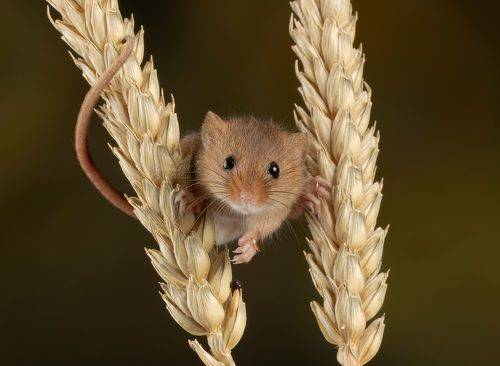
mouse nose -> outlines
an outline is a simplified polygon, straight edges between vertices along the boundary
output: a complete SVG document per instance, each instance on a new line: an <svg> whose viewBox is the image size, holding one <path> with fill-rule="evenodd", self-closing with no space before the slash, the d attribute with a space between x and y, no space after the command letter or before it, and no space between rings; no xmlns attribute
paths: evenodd
<svg viewBox="0 0 500 366"><path fill-rule="evenodd" d="M246 191L241 191L240 194L240 199L242 203L253 203L254 199L254 196L252 192Z"/></svg>

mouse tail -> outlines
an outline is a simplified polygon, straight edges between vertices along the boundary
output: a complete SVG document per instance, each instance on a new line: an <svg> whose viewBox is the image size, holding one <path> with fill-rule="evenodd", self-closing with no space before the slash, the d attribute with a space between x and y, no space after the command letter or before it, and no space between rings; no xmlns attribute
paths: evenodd
<svg viewBox="0 0 500 366"><path fill-rule="evenodd" d="M118 191L103 175L97 167L90 154L87 142L88 130L89 123L95 107L99 100L102 93L132 53L134 48L134 42L133 38L129 38L125 50L118 56L110 67L101 75L99 79L86 95L79 112L76 124L75 135L75 147L77 157L82 169L90 181L101 194L106 199L112 204L126 214L135 218L133 208L127 200L122 192Z"/></svg>

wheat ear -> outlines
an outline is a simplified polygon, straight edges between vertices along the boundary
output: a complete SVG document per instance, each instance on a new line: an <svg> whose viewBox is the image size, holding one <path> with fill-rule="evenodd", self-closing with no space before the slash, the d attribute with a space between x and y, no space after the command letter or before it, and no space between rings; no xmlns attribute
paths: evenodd
<svg viewBox="0 0 500 366"><path fill-rule="evenodd" d="M117 0L46 0L60 15L60 19L53 20L48 7L48 17L77 56L72 56L75 63L82 71L85 79L93 86L125 48L127 38L135 43L134 52L111 82L102 96L106 103L97 111L117 146L112 148L122 169L138 196L128 199L138 219L152 233L158 244L160 250L146 249L153 266L164 281L161 285L163 299L169 312L179 325L193 336L207 336L210 353L206 351L196 339L188 342L206 366L235 365L231 351L241 339L246 325L246 310L240 289L231 290L232 272L228 251L219 251L215 248L214 229L208 218L196 221L192 214L179 217L175 196L178 191L175 178L187 171L188 162L182 160L179 149L180 132L174 102L166 103L157 76L152 59L142 65L144 54L144 30L134 33L134 19L122 19Z"/></svg>
<svg viewBox="0 0 500 366"><path fill-rule="evenodd" d="M353 15L350 0L297 0L291 3L293 12L290 27L290 31L295 44L293 48L303 67L296 66L296 72L301 85L299 89L307 109L296 106L295 119L298 127L309 136L308 165L312 174L319 174L333 185L330 199L322 201L319 217L308 215L308 222L312 238L308 242L311 253L305 253L314 285L322 297L323 303L312 302L311 306L321 330L327 341L339 347L337 358L339 363L345 366L357 366L366 364L377 352L381 343L385 325L383 316L366 325L378 313L383 303L387 287L387 273L380 273L384 241L387 231L375 226L382 198L382 182L374 182L379 141L379 135L374 126L369 128L371 105L371 91L363 79L364 56L361 49L353 48L357 15Z"/></svg>

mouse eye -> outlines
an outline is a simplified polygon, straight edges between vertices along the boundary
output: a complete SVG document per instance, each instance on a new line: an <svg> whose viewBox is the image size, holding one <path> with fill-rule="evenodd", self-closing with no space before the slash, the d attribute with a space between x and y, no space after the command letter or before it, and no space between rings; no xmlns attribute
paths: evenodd
<svg viewBox="0 0 500 366"><path fill-rule="evenodd" d="M234 156L232 155L231 155L225 159L224 164L224 169L227 170L231 170L235 167L236 161Z"/></svg>
<svg viewBox="0 0 500 366"><path fill-rule="evenodd" d="M271 175L274 179L279 179L280 169L277 163L273 162L270 165L269 170L268 170Z"/></svg>

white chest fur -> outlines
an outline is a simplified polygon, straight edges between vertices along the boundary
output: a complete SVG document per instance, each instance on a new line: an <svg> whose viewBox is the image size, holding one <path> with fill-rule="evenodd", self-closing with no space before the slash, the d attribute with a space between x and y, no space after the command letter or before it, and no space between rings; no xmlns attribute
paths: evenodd
<svg viewBox="0 0 500 366"><path fill-rule="evenodd" d="M223 214L219 213L211 216L214 221L215 237L216 245L223 245L229 242L239 238L244 234L247 228L247 222L248 218L244 216L236 214L227 213Z"/></svg>

